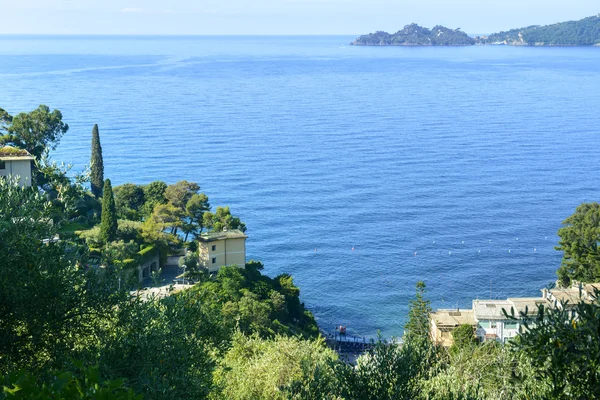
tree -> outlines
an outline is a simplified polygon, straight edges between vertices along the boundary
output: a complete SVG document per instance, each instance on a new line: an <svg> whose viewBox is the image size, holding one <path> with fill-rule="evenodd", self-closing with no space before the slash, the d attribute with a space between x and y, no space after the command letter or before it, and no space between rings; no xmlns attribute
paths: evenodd
<svg viewBox="0 0 600 400"><path fill-rule="evenodd" d="M55 236L58 224L51 224L49 217L51 207L45 196L32 188L22 188L15 183L0 179L0 352L0 376L23 368L34 374L43 374L54 368L61 368L96 342L100 331L105 329L97 324L98 319L113 315L116 303L121 300L128 301L129 294L114 294L116 280L111 279L111 273L101 274L85 271L86 255L78 252L76 244L62 237L60 241L48 240Z"/></svg>
<svg viewBox="0 0 600 400"><path fill-rule="evenodd" d="M519 313L526 331L514 343L515 348L520 351L530 361L534 371L534 377L548 385L549 392L539 398L558 399L585 399L600 398L600 291L595 290L593 301L581 301L571 307L565 301L551 308L546 308L542 305L538 306L537 316L531 317L525 312ZM514 319L514 314L509 316Z"/></svg>
<svg viewBox="0 0 600 400"><path fill-rule="evenodd" d="M478 343L475 334L474 327L468 324L463 324L456 328L452 331L452 335L454 346L458 349L462 349L469 346L472 346Z"/></svg>
<svg viewBox="0 0 600 400"><path fill-rule="evenodd" d="M429 300L425 299L424 295L426 286L423 281L418 281L416 285L416 292L415 299L410 301L408 317L408 321L405 327L406 332L404 339L406 341L427 341L430 339L429 332L429 328L430 324L429 320L429 316L432 311Z"/></svg>
<svg viewBox="0 0 600 400"><path fill-rule="evenodd" d="M139 212L143 206L145 201L144 192L143 188L137 185L128 183L122 185L116 186L113 190L118 217L126 219L137 220L140 218Z"/></svg>
<svg viewBox="0 0 600 400"><path fill-rule="evenodd" d="M21 113L11 118L5 110L0 110L0 117L5 125L9 121L10 125L4 129L8 132L0 138L0 144L12 143L16 146L26 150L35 157L38 158L49 151L54 149L58 144L62 135L68 131L68 125L62 122L62 113L58 110L50 111L49 107L41 104L38 108L28 113Z"/></svg>
<svg viewBox="0 0 600 400"><path fill-rule="evenodd" d="M246 225L237 217L232 216L229 207L217 207L216 211L214 214L209 211L205 212L203 216L203 227L212 228L213 231L222 231L225 229L238 229L245 233L246 229Z"/></svg>
<svg viewBox="0 0 600 400"><path fill-rule="evenodd" d="M144 205L141 210L143 215L148 217L153 213L154 207L158 204L165 204L167 201L164 195L167 188L166 183L161 181L154 181L149 184L142 187L144 194Z"/></svg>
<svg viewBox="0 0 600 400"><path fill-rule="evenodd" d="M91 168L91 190L93 195L97 198L102 197L104 178L104 171L102 151L98 129L98 125L95 124L92 131L92 148L90 168Z"/></svg>
<svg viewBox="0 0 600 400"><path fill-rule="evenodd" d="M195 233L200 234L204 228L203 221L203 217L204 213L210 210L210 205L208 202L208 197L204 193L192 195L186 204L186 216L189 220L190 224L190 233ZM184 241L187 241L188 233L187 231Z"/></svg>
<svg viewBox="0 0 600 400"><path fill-rule="evenodd" d="M574 214L569 217L563 222L563 227L557 232L560 237L559 245L555 248L564 252L561 265L557 272L559 279L564 286L568 286L572 280L584 282L597 282L600 278L600 255L599 251L600 235L600 204L596 203L585 203L578 206Z"/></svg>
<svg viewBox="0 0 600 400"><path fill-rule="evenodd" d="M169 185L164 193L165 197L169 203L183 211L185 211L185 207L190 198L200 190L200 186L194 182L190 182L183 180L171 185Z"/></svg>
<svg viewBox="0 0 600 400"><path fill-rule="evenodd" d="M115 202L113 195L111 183L109 179L106 179L104 183L104 192L102 200L101 230L101 238L105 244L115 240L116 238L118 225Z"/></svg>

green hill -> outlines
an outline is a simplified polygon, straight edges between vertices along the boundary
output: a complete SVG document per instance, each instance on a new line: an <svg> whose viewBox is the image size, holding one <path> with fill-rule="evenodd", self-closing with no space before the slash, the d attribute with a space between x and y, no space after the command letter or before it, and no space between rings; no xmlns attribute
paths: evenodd
<svg viewBox="0 0 600 400"><path fill-rule="evenodd" d="M439 25L430 30L414 23L407 25L401 30L393 34L381 31L360 36L350 45L369 46L452 46L456 45L461 46L475 44L475 40L459 29L453 30Z"/></svg>
<svg viewBox="0 0 600 400"><path fill-rule="evenodd" d="M600 45L600 13L599 15L585 18L577 21L569 21L543 26L531 26L497 33L484 37L477 38L479 44L500 44L515 45L538 46L581 46Z"/></svg>

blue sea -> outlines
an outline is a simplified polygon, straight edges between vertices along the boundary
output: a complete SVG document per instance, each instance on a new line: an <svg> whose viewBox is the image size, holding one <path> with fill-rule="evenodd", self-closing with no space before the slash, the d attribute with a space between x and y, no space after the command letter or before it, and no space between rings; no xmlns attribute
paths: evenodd
<svg viewBox="0 0 600 400"><path fill-rule="evenodd" d="M51 157L74 165L75 172L89 163L92 124L99 123L106 175L116 185L128 182L143 184L159 179L171 183L184 179L198 182L213 206L226 205L248 225L247 258L263 260L268 276L290 272L301 289L301 297L325 331L332 331L339 324L347 325L349 334L372 337L379 331L385 336L401 335L417 280L424 280L433 308L469 308L472 299L538 296L541 288L555 279L562 255L555 248L561 223L580 203L600 200L598 141L600 130L600 48L457 47L453 48L349 47L352 36L223 37L17 36L0 36L0 106L13 114L45 104L61 111L70 128Z"/></svg>

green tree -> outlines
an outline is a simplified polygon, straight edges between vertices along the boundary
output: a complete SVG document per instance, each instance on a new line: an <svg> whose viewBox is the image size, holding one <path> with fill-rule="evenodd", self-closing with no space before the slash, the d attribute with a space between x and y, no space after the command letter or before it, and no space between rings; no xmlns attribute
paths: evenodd
<svg viewBox="0 0 600 400"><path fill-rule="evenodd" d="M203 221L204 213L210 210L210 205L208 201L208 197L203 193L199 194L193 194L187 202L185 210L186 210L186 216L189 220L190 229L186 232L186 236L184 241L187 241L188 233L200 234L204 228Z"/></svg>
<svg viewBox="0 0 600 400"><path fill-rule="evenodd" d="M541 398L564 399L583 399L600 398L600 292L596 290L593 301L581 301L573 306L564 301L551 308L547 308L542 305L539 306L537 316L532 317L523 312L520 316L523 322L525 332L514 342L514 346L532 363L535 379L547 384L548 390Z"/></svg>
<svg viewBox="0 0 600 400"><path fill-rule="evenodd" d="M92 141L91 148L92 146L90 169L91 167L90 181L92 194L97 198L102 197L104 178L104 171L102 151L98 129L98 125L95 124L92 131Z"/></svg>
<svg viewBox="0 0 600 400"><path fill-rule="evenodd" d="M406 341L427 341L430 339L429 326L430 328L429 316L432 311L429 300L424 297L426 286L423 281L418 281L416 285L416 292L415 299L411 300L409 306L408 321L405 327L406 332L404 339Z"/></svg>
<svg viewBox="0 0 600 400"><path fill-rule="evenodd" d="M72 359L79 358L89 346L97 340L102 329L97 324L99 318L104 318L113 314L115 305L126 298L115 292L116 284L110 272L99 274L85 269L86 256L78 251L77 245L64 238L59 241L52 240L60 223L52 224L49 217L51 207L45 197L33 188L21 188L13 182L0 179L0 355L0 376L23 368L34 374L43 374L54 368L61 368Z"/></svg>
<svg viewBox="0 0 600 400"><path fill-rule="evenodd" d="M117 212L118 216L121 218L135 220L139 220L141 216L140 211L144 204L145 200L144 192L143 188L137 185L128 183L122 185L116 186L113 190Z"/></svg>
<svg viewBox="0 0 600 400"><path fill-rule="evenodd" d="M167 188L166 183L161 181L154 181L149 184L142 187L144 192L144 205L141 210L142 214L147 217L151 215L153 211L155 206L159 204L163 204L168 203L164 195Z"/></svg>
<svg viewBox="0 0 600 400"><path fill-rule="evenodd" d="M475 345L478 343L475 335L475 331L474 327L468 324L464 324L452 330L453 345L458 349L463 349L463 348Z"/></svg>
<svg viewBox="0 0 600 400"><path fill-rule="evenodd" d="M597 282L600 278L600 255L599 251L600 235L600 205L597 203L584 203L577 207L575 213L566 219L563 223L563 227L559 229L558 234L560 236L559 245L555 249L563 251L563 255L561 266L557 272L559 279L564 286L568 286L573 279L582 282Z"/></svg>
<svg viewBox="0 0 600 400"><path fill-rule="evenodd" d="M214 375L215 390L210 399L253 400L270 400L296 398L300 399L336 399L335 391L340 391L340 384L334 369L337 361L337 356L333 351L326 348L322 340L308 341L296 338L279 336L267 340L254 336L247 336L238 331L234 334L232 347L223 358Z"/></svg>
<svg viewBox="0 0 600 400"><path fill-rule="evenodd" d="M105 244L115 240L117 233L118 225L115 202L113 195L111 183L109 179L106 179L104 183L104 190L102 201L101 230L101 238Z"/></svg>
<svg viewBox="0 0 600 400"><path fill-rule="evenodd" d="M11 122L6 129L7 133L0 138L0 144L4 144L11 143L18 147L25 149L36 158L40 157L57 146L63 134L67 132L69 128L68 125L62 122L62 113L58 110L50 111L49 107L41 104L38 108L28 113L21 113L11 118L4 109L1 113L3 123Z"/></svg>
<svg viewBox="0 0 600 400"><path fill-rule="evenodd" d="M212 212L208 211L203 214L203 221L202 223L204 227L210 228L214 231L222 231L225 229L238 229L245 233L246 229L246 225L237 217L232 216L230 209L227 205L227 207L217 207L217 208L214 214Z"/></svg>
<svg viewBox="0 0 600 400"><path fill-rule="evenodd" d="M168 186L164 193L165 197L170 204L184 212L186 204L191 198L195 194L197 194L201 187L195 182L190 182L183 180Z"/></svg>

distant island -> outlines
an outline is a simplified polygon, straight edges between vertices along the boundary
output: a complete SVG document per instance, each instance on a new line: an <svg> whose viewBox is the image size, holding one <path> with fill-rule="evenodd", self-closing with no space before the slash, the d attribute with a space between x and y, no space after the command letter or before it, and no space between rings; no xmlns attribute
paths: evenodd
<svg viewBox="0 0 600 400"><path fill-rule="evenodd" d="M569 21L543 26L536 25L492 34L488 36L480 36L472 37L459 29L453 29L438 25L430 30L414 23L407 25L401 30L393 34L381 31L361 36L349 44L359 46L456 46L489 45L536 46L600 46L600 14L575 21Z"/></svg>

